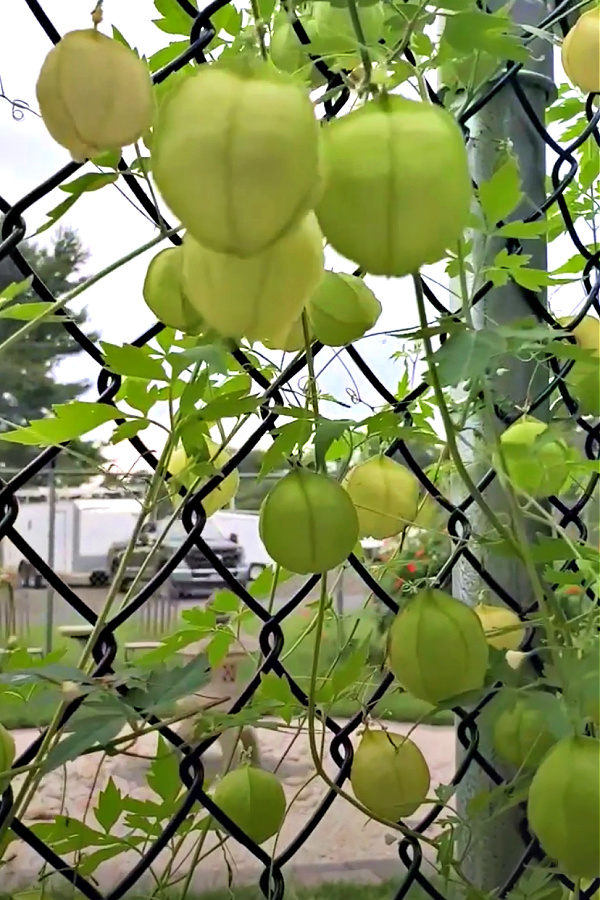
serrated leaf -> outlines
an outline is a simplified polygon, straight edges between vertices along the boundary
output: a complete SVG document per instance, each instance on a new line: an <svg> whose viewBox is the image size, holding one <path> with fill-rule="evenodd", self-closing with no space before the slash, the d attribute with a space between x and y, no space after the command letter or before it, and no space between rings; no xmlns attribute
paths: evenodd
<svg viewBox="0 0 600 900"><path fill-rule="evenodd" d="M34 834L57 852L62 854L78 852L88 847L101 846L109 841L112 845L115 839L111 838L73 817L61 815L57 815L52 823L35 823L30 827Z"/></svg>
<svg viewBox="0 0 600 900"><path fill-rule="evenodd" d="M163 737L159 734L156 753L147 775L147 782L150 788L168 805L174 804L183 787L179 773L179 761L173 747L165 741Z"/></svg>
<svg viewBox="0 0 600 900"><path fill-rule="evenodd" d="M91 852L87 851L78 858L77 871L80 876L89 877L95 873L100 864L121 854L130 851L132 846L140 843L147 839L142 835L128 835L127 841L118 841L111 845L96 850Z"/></svg>
<svg viewBox="0 0 600 900"><path fill-rule="evenodd" d="M98 823L104 830L108 834L119 819L123 811L123 798L111 775L104 790L100 792L94 814Z"/></svg>
<svg viewBox="0 0 600 900"><path fill-rule="evenodd" d="M120 346L103 342L101 344L107 366L114 374L150 380L169 381L160 362L148 355L147 351L142 348L131 345Z"/></svg>
<svg viewBox="0 0 600 900"><path fill-rule="evenodd" d="M505 345L496 332L484 329L478 331L466 329L461 332L453 334L435 353L432 360L436 367L438 377L442 386L457 385L467 380L480 378L489 369L493 356L502 352Z"/></svg>
<svg viewBox="0 0 600 900"><path fill-rule="evenodd" d="M100 705L94 706L91 712L85 710L73 722L73 730L50 750L43 764L43 771L47 773L60 766L79 757L85 752L94 747L101 747L116 737L127 722L125 711L120 711L115 704L106 704L104 710Z"/></svg>
<svg viewBox="0 0 600 900"><path fill-rule="evenodd" d="M327 452L333 441L339 438L357 423L353 420L331 420L320 417L315 426L314 442L315 452L315 461L318 469L324 468L325 461Z"/></svg>
<svg viewBox="0 0 600 900"><path fill-rule="evenodd" d="M82 401L72 401L67 404L54 406L54 411L57 417L35 420L27 426L8 432L0 433L0 440L31 445L55 445L77 438L114 419L123 416L120 412L107 404L89 403Z"/></svg>
<svg viewBox="0 0 600 900"><path fill-rule="evenodd" d="M370 646L370 634L361 643L351 654L344 659L339 661L334 668L331 676L331 680L333 691L333 696L337 697L349 688L356 684L364 673L367 662Z"/></svg>
<svg viewBox="0 0 600 900"><path fill-rule="evenodd" d="M509 59L513 61L526 62L530 53L520 40L512 33L514 27L507 16L470 9L447 17L444 32L444 40L463 53L472 55L475 51L482 51L500 59Z"/></svg>
<svg viewBox="0 0 600 900"><path fill-rule="evenodd" d="M271 446L264 453L258 478L260 480L279 466L283 466L284 462L292 453L297 446L301 448L309 440L312 428L310 422L304 419L297 419L278 428L277 436Z"/></svg>
<svg viewBox="0 0 600 900"><path fill-rule="evenodd" d="M498 234L504 237L509 237L517 239L532 239L540 236L546 233L548 229L548 224L547 220L540 220L535 222L526 222L516 221L504 224L498 231Z"/></svg>
<svg viewBox="0 0 600 900"><path fill-rule="evenodd" d="M129 695L131 702L148 709L154 710L168 706L182 697L190 695L195 693L209 681L210 672L205 651L193 657L183 665L168 669L161 668L152 672L147 676L145 689L132 689ZM163 647L172 646L167 638L163 643ZM197 632L194 640L199 640ZM156 655L158 651L151 651Z"/></svg>
<svg viewBox="0 0 600 900"><path fill-rule="evenodd" d="M226 352L220 345L214 344L204 344L199 346L187 349L179 353L171 353L168 357L168 362L173 366L174 372L181 372L191 364L204 363L211 372L226 375L229 371L229 366Z"/></svg>
<svg viewBox="0 0 600 900"><path fill-rule="evenodd" d="M68 197L47 213L48 220L34 233L36 237L55 225L62 217L75 203L81 195L79 194L75 194Z"/></svg>
<svg viewBox="0 0 600 900"><path fill-rule="evenodd" d="M241 12L234 8L232 4L227 3L210 18L217 34L223 31L235 38L239 33L241 28L242 20Z"/></svg>
<svg viewBox="0 0 600 900"><path fill-rule="evenodd" d="M209 663L211 668L214 669L220 664L227 655L230 647L234 640L234 635L230 631L222 630L216 631L206 649Z"/></svg>
<svg viewBox="0 0 600 900"><path fill-rule="evenodd" d="M193 20L177 2L177 0L154 0L154 6L162 18L157 20L153 20L153 23L161 30L166 33L173 34L181 34L189 36L193 22Z"/></svg>
<svg viewBox="0 0 600 900"><path fill-rule="evenodd" d="M494 173L491 179L479 185L479 199L487 220L492 227L505 218L519 206L522 197L520 177L518 162L515 156L511 154Z"/></svg>
<svg viewBox="0 0 600 900"><path fill-rule="evenodd" d="M221 590L216 593L210 604L210 609L216 613L234 613L238 611L240 607L240 600L231 590Z"/></svg>
<svg viewBox="0 0 600 900"><path fill-rule="evenodd" d="M262 398L256 396L237 396L224 396L216 399L208 403L203 407L197 410L197 415L208 421L215 421L225 418L236 418L240 416L256 410Z"/></svg>
<svg viewBox="0 0 600 900"><path fill-rule="evenodd" d="M110 444L117 444L121 442L132 438L145 429L151 424L150 420L144 418L139 419L133 419L122 423L116 426L110 438Z"/></svg>
<svg viewBox="0 0 600 900"><path fill-rule="evenodd" d="M136 378L131 378L125 380L122 386L122 396L131 407L146 415L158 399L156 396L156 388Z"/></svg>

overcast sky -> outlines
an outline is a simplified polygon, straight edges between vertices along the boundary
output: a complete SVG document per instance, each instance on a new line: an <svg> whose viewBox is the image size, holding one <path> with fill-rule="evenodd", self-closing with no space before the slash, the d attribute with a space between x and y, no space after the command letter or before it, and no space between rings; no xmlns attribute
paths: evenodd
<svg viewBox="0 0 600 900"><path fill-rule="evenodd" d="M86 270L91 274L154 237L153 226L114 186L83 196L60 222L76 228L91 255ZM0 194L11 204L45 180L70 160L68 154L49 137L39 117L28 111L20 121L13 119L10 103L0 100ZM141 290L148 262L157 251L153 249L100 282L83 295L91 328L99 332L104 340L119 344L132 340L155 320L143 302ZM24 101L36 110L35 84L40 67L51 44L23 0L0 3L0 75L7 98ZM167 43L169 37L155 27L151 20L156 17L152 0L105 0L103 30L110 34L110 25L116 25L131 44L148 56ZM368 279L384 307L376 330L407 329L418 323L411 285L405 280ZM41 4L60 33L89 26L93 0L46 0ZM401 366L388 358L399 346L398 341L374 336L361 342L360 349L392 391L402 374ZM45 214L67 196L58 189L30 208L25 215L29 235L45 221ZM341 363L333 362L321 382L322 389L340 397L352 383ZM88 378L95 383L98 367L84 355L64 363L59 370L65 378ZM553 299L553 306L560 313L571 312L581 295L576 287L560 290ZM125 442L107 451L126 470L135 462L135 454ZM375 396L353 368L360 394L369 402L376 402ZM364 405L360 413L333 407L325 411L327 415L349 417L367 415ZM350 272L353 266L329 254L326 265ZM552 265L571 253L570 247L565 243L556 248ZM158 432L142 434L156 450L163 439ZM433 268L432 277L442 278L439 268ZM557 79L563 79L562 70L557 66Z"/></svg>

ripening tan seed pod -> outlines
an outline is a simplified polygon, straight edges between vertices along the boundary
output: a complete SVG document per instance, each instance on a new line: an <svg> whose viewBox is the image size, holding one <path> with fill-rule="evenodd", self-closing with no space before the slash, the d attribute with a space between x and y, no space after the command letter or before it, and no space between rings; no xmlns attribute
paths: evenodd
<svg viewBox="0 0 600 900"><path fill-rule="evenodd" d="M152 124L154 105L151 77L147 66L130 48L94 29L84 29L68 32L48 54L41 68L36 87L36 93L42 119L52 137L70 152L73 159L80 162L109 151L118 151L140 139Z"/></svg>

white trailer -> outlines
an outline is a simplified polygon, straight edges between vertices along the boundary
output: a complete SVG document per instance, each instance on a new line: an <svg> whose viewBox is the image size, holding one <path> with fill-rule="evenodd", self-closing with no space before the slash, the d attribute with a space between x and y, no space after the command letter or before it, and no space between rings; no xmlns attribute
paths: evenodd
<svg viewBox="0 0 600 900"><path fill-rule="evenodd" d="M60 496L58 491L55 513L54 569L66 583L101 585L108 583L107 555L110 545L115 541L129 539L141 510L140 501L135 499L103 497L74 499ZM18 495L19 511L14 527L44 561L48 562L50 510L48 497ZM35 569L7 537L1 541L2 563L4 570L16 574L18 585L37 587L42 586L42 580Z"/></svg>

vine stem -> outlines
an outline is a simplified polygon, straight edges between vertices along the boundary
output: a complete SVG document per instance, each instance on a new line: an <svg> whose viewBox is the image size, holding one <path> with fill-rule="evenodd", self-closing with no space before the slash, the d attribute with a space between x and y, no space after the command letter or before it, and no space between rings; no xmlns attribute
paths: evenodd
<svg viewBox="0 0 600 900"><path fill-rule="evenodd" d="M104 278L169 237L179 232L183 226L178 226L163 234L159 235L109 265L70 291L53 303L49 303L44 311L33 319L29 321L0 344L0 353L12 346L32 332L36 327L53 314L62 310L68 303Z"/></svg>
<svg viewBox="0 0 600 900"><path fill-rule="evenodd" d="M365 91L371 89L371 81L372 65L365 37L357 7L356 0L347 0L348 8L352 25L356 35L359 46L359 51L364 71L364 75L362 81L362 86Z"/></svg>
<svg viewBox="0 0 600 900"><path fill-rule="evenodd" d="M251 0L251 9L255 25L255 29L259 45L261 56L264 61L267 61L269 57L265 41L265 27L260 12L257 0Z"/></svg>
<svg viewBox="0 0 600 900"><path fill-rule="evenodd" d="M307 312L303 310L301 318L308 372L308 389L309 397L313 412L315 427L319 415L318 402L318 391L311 346L310 327Z"/></svg>

